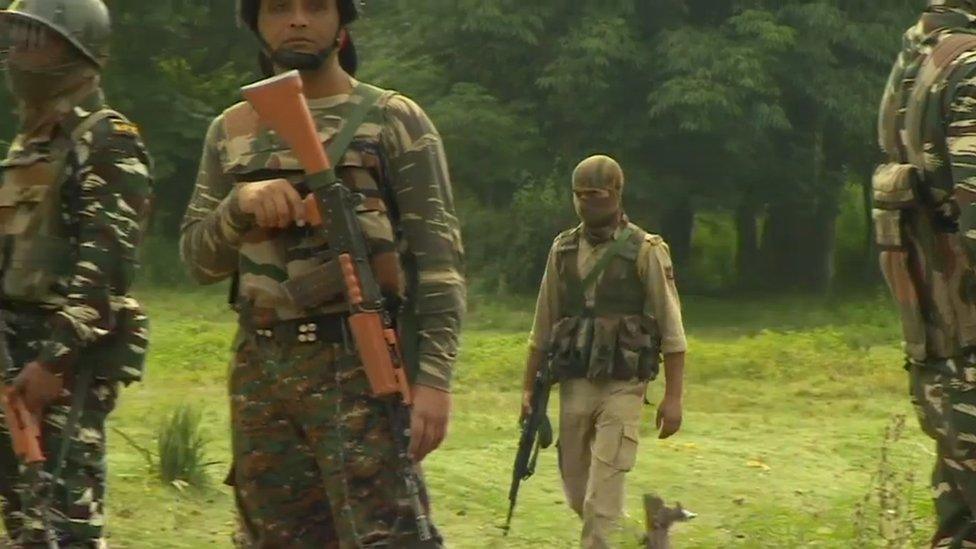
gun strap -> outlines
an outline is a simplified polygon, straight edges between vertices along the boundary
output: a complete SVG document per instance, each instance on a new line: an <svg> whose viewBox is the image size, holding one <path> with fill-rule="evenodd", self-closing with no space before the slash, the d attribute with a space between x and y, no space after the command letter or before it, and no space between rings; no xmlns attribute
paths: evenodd
<svg viewBox="0 0 976 549"><path fill-rule="evenodd" d="M597 279L609 265L615 256L621 253L628 242L629 238L633 235L634 231L632 227L628 226L623 229L614 240L604 254L597 262L592 269L582 281L582 285L584 293L595 283Z"/></svg>
<svg viewBox="0 0 976 549"><path fill-rule="evenodd" d="M371 110L381 98L390 93L375 87L360 83L354 89L352 93L360 98L360 102L346 118L343 126L339 132L330 142L326 148L326 153L333 167L339 162L354 139L357 131L365 120Z"/></svg>

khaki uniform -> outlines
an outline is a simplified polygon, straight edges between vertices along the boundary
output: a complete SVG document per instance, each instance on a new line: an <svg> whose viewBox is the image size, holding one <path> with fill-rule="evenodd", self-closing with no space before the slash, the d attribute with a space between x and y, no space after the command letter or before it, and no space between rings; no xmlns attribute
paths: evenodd
<svg viewBox="0 0 976 549"><path fill-rule="evenodd" d="M623 511L625 474L635 465L641 408L648 379L617 379L588 376L568 378L560 378L559 464L563 485L568 503L584 521L582 546L588 548L610 547L610 538L615 523ZM656 346L653 358L656 366L658 348L665 354L685 352L686 348L680 305L668 247L660 237L647 234L632 224L628 225L639 240L633 264L636 268L635 280L644 294L643 317L654 321ZM584 279L614 244L613 240L593 246L584 238L579 237L580 227L561 235L553 246L539 293L530 345L543 351L556 351L552 345L559 340L558 327L567 316L564 283L566 268L560 265L560 251L569 242L576 242L576 273ZM616 275L609 266L582 295L585 308L594 308L603 278ZM614 235L620 237L621 227Z"/></svg>

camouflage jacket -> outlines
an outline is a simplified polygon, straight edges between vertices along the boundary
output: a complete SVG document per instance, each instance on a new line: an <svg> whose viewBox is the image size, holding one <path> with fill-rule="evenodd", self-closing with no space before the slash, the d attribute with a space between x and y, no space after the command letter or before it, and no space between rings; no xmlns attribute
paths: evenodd
<svg viewBox="0 0 976 549"><path fill-rule="evenodd" d="M448 390L457 353L460 322L464 307L464 280L462 274L462 245L445 156L439 134L420 107L402 95L387 92L356 132L355 139L340 160L332 159L343 182L366 197L358 215L373 254L395 252L402 259L406 302L417 320L417 383ZM257 123L256 113L246 104L237 104L218 116L208 130L196 186L184 219L180 253L193 276L202 283L212 283L239 274L238 300L263 321L287 320L341 311L346 306L339 300L309 309L290 300L280 284L323 263L329 243L310 228L293 226L283 230L265 230L256 226L252 216L243 214L237 201L237 184L276 177L287 177L302 191L301 166L283 143ZM356 93L308 100L324 144L340 132L347 117L361 99Z"/></svg>
<svg viewBox="0 0 976 549"><path fill-rule="evenodd" d="M882 101L879 118L879 142L888 160L876 169L873 180L873 218L882 271L898 305L902 321L905 352L911 362L930 363L958 357L976 349L976 297L973 292L973 245L976 241L976 111L976 16L966 10L934 5L905 33L903 48L892 69Z"/></svg>
<svg viewBox="0 0 976 549"><path fill-rule="evenodd" d="M116 112L107 112L102 92L98 89L76 105L62 105L64 114L44 137L17 136L0 166L4 174L0 197L0 226L5 234L3 269L3 309L23 314L23 319L36 318L50 326L50 336L40 343L37 360L54 371L64 371L85 350L97 355L97 375L128 382L140 379L148 335L148 322L137 301L129 294L137 261L137 249L143 234L143 222L148 215L151 193L150 159L136 127ZM17 248L30 241L16 225L20 219L35 227L42 208L30 203L39 193L25 193L23 187L45 187L53 180L62 182L52 187L53 221L46 222L67 246L54 275L44 279L45 284L22 293L24 273L30 271L33 258L44 254ZM68 171L44 177L48 167ZM38 241L53 240L41 234Z"/></svg>

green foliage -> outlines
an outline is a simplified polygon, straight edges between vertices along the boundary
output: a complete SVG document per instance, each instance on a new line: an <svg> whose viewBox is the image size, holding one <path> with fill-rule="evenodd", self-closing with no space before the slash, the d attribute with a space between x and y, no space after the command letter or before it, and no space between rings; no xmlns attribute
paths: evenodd
<svg viewBox="0 0 976 549"><path fill-rule="evenodd" d="M749 273L729 272L736 249L744 247L726 222L720 229L713 221L744 203L755 204L753 214L767 230L755 264L764 283L829 289L834 270L845 283L871 271L855 241L861 237L845 184L864 182L874 160L873 121L879 93L904 30L918 14L919 4L908 0L797 0L792 2L713 0L523 1L515 0L372 0L364 18L352 29L363 60L360 78L403 91L426 108L443 135L463 219L472 272L495 287L534 288L552 236L576 221L567 213L568 189L561 185L578 159L599 151L620 159L628 175L627 211L672 242L676 256L694 258L683 272L688 286L712 291L733 286ZM234 24L231 0L113 2L114 54L104 80L111 103L139 123L155 161L156 193L153 233L173 241L196 175L203 137L212 118L239 99L238 86L255 79L256 40ZM16 128L6 90L0 90L0 137L7 141ZM180 277L148 260L147 279L175 283ZM690 203L696 226L681 222L680 212ZM782 211L798 212L783 223L772 218ZM528 203L541 191L541 204Z"/></svg>
<svg viewBox="0 0 976 549"><path fill-rule="evenodd" d="M208 481L207 468L214 463L207 461L206 454L207 439L200 430L202 417L200 410L190 405L181 405L162 422L157 430L158 475L163 482L180 488L188 485L198 487L206 485Z"/></svg>

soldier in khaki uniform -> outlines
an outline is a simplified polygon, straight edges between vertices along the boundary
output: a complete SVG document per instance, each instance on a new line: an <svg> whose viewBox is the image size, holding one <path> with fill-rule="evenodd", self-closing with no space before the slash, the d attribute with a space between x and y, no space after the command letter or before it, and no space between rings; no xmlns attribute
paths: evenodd
<svg viewBox="0 0 976 549"><path fill-rule="evenodd" d="M582 546L586 548L609 548L614 525L623 512L625 474L634 467L637 452L640 415L647 383L658 375L659 355L664 354L666 393L655 418L662 439L679 431L682 415L682 386L686 341L668 247L659 236L649 234L627 220L620 203L625 180L619 164L607 156L593 156L580 163L573 173L574 204L582 224L557 236L551 250L538 298L523 389L522 414L528 413L533 379L547 357L560 386L559 457L562 481L568 503L583 520Z"/></svg>

